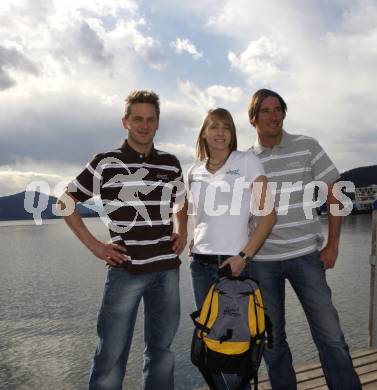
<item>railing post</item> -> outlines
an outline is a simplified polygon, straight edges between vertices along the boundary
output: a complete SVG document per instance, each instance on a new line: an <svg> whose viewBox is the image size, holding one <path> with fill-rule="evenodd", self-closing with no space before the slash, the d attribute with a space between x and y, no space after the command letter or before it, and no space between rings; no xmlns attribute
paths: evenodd
<svg viewBox="0 0 377 390"><path fill-rule="evenodd" d="M369 313L369 323L368 327L369 331L369 347L377 348L377 300L376 296L377 290L375 271L377 260L377 200L373 203L372 222L372 237L370 263L370 290Z"/></svg>

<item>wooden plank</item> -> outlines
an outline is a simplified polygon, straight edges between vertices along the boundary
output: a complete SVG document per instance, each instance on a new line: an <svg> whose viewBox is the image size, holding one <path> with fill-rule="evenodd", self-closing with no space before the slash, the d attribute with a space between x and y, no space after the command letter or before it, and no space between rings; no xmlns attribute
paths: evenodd
<svg viewBox="0 0 377 390"><path fill-rule="evenodd" d="M258 390L271 390L272 388L269 381L265 381L262 383L258 384Z"/></svg>
<svg viewBox="0 0 377 390"><path fill-rule="evenodd" d="M375 377L377 381L377 362L371 364L365 365L360 367L356 370L361 382L363 386L367 383L374 383L376 390L377 388L377 383L374 379ZM298 383L298 390L305 390L314 389L318 390L320 389L324 390L327 389L325 378L323 376L304 382Z"/></svg>
<svg viewBox="0 0 377 390"><path fill-rule="evenodd" d="M357 351L352 353L353 363L358 374L364 390L364 388L369 390L373 389L377 390L377 349L366 349L368 350ZM297 376L298 390L308 390L312 389L319 390L328 390L320 363L311 363L313 364L302 365L295 368ZM272 388L267 377L265 377L260 380L258 387L261 390L271 390ZM197 390L205 390L209 388L205 387Z"/></svg>
<svg viewBox="0 0 377 390"><path fill-rule="evenodd" d="M300 390L318 389L320 387L325 386L325 388L327 388L326 381L324 377L325 376L323 376L311 380L299 383L297 383L297 388Z"/></svg>
<svg viewBox="0 0 377 390"><path fill-rule="evenodd" d="M377 383L375 382L371 382L373 383L363 385L362 388L364 390L376 390L377 388Z"/></svg>
<svg viewBox="0 0 377 390"><path fill-rule="evenodd" d="M353 359L357 359L357 358L373 354L377 354L377 349L373 348L369 348L365 349L357 351L351 353L351 355Z"/></svg>
<svg viewBox="0 0 377 390"><path fill-rule="evenodd" d="M368 362L377 361L377 349L372 348L364 350L360 351L357 351L351 354L355 367L365 364ZM317 362L315 363L306 364L295 367L296 374L304 373L305 372L314 370L321 369L321 364ZM269 380L268 378L264 377L260 379L262 383Z"/></svg>
<svg viewBox="0 0 377 390"><path fill-rule="evenodd" d="M377 371L373 371L360 376L360 380L363 385L366 384L375 383L377 389Z"/></svg>
<svg viewBox="0 0 377 390"><path fill-rule="evenodd" d="M356 359L353 360L353 364L355 368L365 365L373 363L377 361L377 354L372 354L374 355L370 355L366 356Z"/></svg>
<svg viewBox="0 0 377 390"><path fill-rule="evenodd" d="M374 363L357 368L356 371L359 376L360 377L365 374L368 373L375 371L377 372L377 362Z"/></svg>
<svg viewBox="0 0 377 390"><path fill-rule="evenodd" d="M316 381L320 381L321 383L321 378L324 378L324 376L322 368L319 368L314 370L296 375L297 379L297 383L301 385L300 389L309 389L314 387L311 384L309 387L308 383L315 383Z"/></svg>
<svg viewBox="0 0 377 390"><path fill-rule="evenodd" d="M327 389L326 383L324 378L322 369L320 363L313 363L311 364L294 367L297 375L298 389L302 390L315 389ZM369 381L370 375L364 378L362 376L367 373L372 375L373 371L377 369L377 349L366 349L368 350L357 351L352 353L353 363L357 372L361 377L362 383L366 383L365 380ZM268 390L272 388L267 378L262 378L260 382L260 388L263 390ZM376 390L377 390L377 381L376 383Z"/></svg>

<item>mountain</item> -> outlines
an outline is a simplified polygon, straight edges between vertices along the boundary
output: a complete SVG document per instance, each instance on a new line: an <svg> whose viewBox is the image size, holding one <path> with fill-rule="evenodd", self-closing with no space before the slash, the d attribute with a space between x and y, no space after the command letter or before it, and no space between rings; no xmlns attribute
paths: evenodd
<svg viewBox="0 0 377 390"><path fill-rule="evenodd" d="M36 216L43 219L59 218L61 217L55 215L53 211L57 200L57 198L43 193L31 191L25 191L10 196L0 197L0 220L28 220L32 219ZM83 217L94 217L99 215L95 211L81 204L78 204L77 208Z"/></svg>
<svg viewBox="0 0 377 390"><path fill-rule="evenodd" d="M340 180L343 181L352 181L355 185L355 187L364 187L369 186L372 184L377 184L377 165L373 165L371 166L361 167L350 170L342 173Z"/></svg>

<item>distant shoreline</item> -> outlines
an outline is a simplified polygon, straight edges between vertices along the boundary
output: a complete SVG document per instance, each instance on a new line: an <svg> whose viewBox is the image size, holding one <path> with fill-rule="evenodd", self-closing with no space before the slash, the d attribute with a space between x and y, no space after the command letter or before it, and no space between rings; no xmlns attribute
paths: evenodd
<svg viewBox="0 0 377 390"><path fill-rule="evenodd" d="M0 227L15 226L28 226L43 227L43 225L49 225L54 224L54 223L63 221L63 217L58 217L54 218L48 218L42 219L42 225L36 225L34 219L18 219L0 220ZM82 218L85 220L99 220L101 219L97 216L86 216Z"/></svg>

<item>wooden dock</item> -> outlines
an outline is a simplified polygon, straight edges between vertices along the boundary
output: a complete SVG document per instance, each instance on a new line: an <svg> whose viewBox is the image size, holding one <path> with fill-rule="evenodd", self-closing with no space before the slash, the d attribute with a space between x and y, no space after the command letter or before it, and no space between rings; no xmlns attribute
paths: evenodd
<svg viewBox="0 0 377 390"><path fill-rule="evenodd" d="M362 384L362 388L368 390L377 389L377 349L367 349L367 350L356 352L352 354L353 363ZM320 363L316 363L314 364L298 366L295 369L297 377L297 386L298 390L307 390L311 389L322 390L328 390ZM258 389L263 390L271 389L271 386L267 378L261 378Z"/></svg>
<svg viewBox="0 0 377 390"><path fill-rule="evenodd" d="M377 390L377 349L369 349L357 352L352 354L353 363L361 381L363 390ZM320 363L313 363L315 364L303 365L295 367L297 378L297 386L298 390L307 390L311 389L320 390L328 390ZM267 378L260 378L258 390L268 390L272 389L270 384ZM202 387L196 390L208 390L208 387Z"/></svg>

